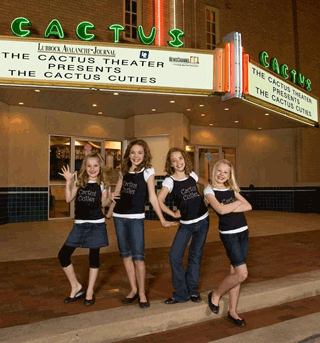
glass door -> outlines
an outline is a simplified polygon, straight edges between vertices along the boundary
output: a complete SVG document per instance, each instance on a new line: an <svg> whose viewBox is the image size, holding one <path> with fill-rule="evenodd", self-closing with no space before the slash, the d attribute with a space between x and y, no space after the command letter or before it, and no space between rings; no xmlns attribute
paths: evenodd
<svg viewBox="0 0 320 343"><path fill-rule="evenodd" d="M195 145L194 148L194 170L198 175L206 180L211 184L212 178L212 174L213 168L216 162L221 159L226 159L230 161L234 167L236 172L236 148L223 147L205 146L199 146Z"/></svg>
<svg viewBox="0 0 320 343"><path fill-rule="evenodd" d="M71 137L55 136L50 136L50 154L49 161L50 165L49 172L49 190L50 194L49 199L49 218L70 218L70 203L65 202L65 180L63 176L59 175L63 166L70 165L71 153Z"/></svg>

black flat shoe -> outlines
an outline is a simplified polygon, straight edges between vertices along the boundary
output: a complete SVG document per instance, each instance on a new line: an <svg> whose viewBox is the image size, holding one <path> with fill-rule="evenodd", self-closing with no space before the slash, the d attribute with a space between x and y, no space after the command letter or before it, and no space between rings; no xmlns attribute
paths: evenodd
<svg viewBox="0 0 320 343"><path fill-rule="evenodd" d="M141 302L139 298L139 304L140 308L146 308L150 307L150 303L148 301L144 302Z"/></svg>
<svg viewBox="0 0 320 343"><path fill-rule="evenodd" d="M228 313L228 317L235 325L240 326L245 326L246 323L245 322L243 319L236 319L230 315L229 311Z"/></svg>
<svg viewBox="0 0 320 343"><path fill-rule="evenodd" d="M171 298L169 298L165 300L166 305L167 304L171 304L182 303L186 302L190 300L190 297L188 300L184 301L179 301L173 297Z"/></svg>
<svg viewBox="0 0 320 343"><path fill-rule="evenodd" d="M201 295L191 295L191 301L194 302L201 302L202 300L200 296Z"/></svg>
<svg viewBox="0 0 320 343"><path fill-rule="evenodd" d="M90 306L94 304L95 302L95 296L93 295L92 299L89 300L87 299L84 300L84 304L87 306Z"/></svg>
<svg viewBox="0 0 320 343"><path fill-rule="evenodd" d="M83 291L78 291L80 292L76 293L74 297L68 297L62 302L67 303L71 303L75 301L84 297L85 296L85 292Z"/></svg>
<svg viewBox="0 0 320 343"><path fill-rule="evenodd" d="M123 299L122 298L122 302L126 304L131 303L136 300L139 296L137 292L132 298L129 298L127 297Z"/></svg>
<svg viewBox="0 0 320 343"><path fill-rule="evenodd" d="M219 306L215 305L211 302L213 291L211 291L208 295L208 304L211 311L216 314L219 312Z"/></svg>

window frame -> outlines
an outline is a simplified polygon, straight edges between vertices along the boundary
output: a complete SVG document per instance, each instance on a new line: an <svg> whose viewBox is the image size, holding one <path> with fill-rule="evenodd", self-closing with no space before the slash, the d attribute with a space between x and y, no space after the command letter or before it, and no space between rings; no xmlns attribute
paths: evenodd
<svg viewBox="0 0 320 343"><path fill-rule="evenodd" d="M126 7L126 1L130 1L130 4L134 1L137 3L137 13L136 11L137 17L137 24L136 26L132 25L128 25L131 27L135 27L138 28L138 26L142 25L142 0L127 0L123 0L123 26L125 29L125 30L122 35L124 41L133 42L135 43L138 42L138 33L137 31L137 36L136 38L128 37L126 35L127 30L126 29L126 19L126 12L127 14ZM132 13L131 11L128 13Z"/></svg>
<svg viewBox="0 0 320 343"><path fill-rule="evenodd" d="M205 34L206 40L205 45L205 49L210 50L214 50L220 43L220 10L217 8L212 6L206 5L205 6ZM210 11L215 13L215 23L214 21L215 27L215 34L211 31L207 31L207 22L208 24L207 15L207 11ZM215 37L215 44L214 46L212 42L208 43L208 34L210 34L212 39L213 34ZM208 22L212 23L214 22L210 21ZM210 48L207 46L210 45Z"/></svg>

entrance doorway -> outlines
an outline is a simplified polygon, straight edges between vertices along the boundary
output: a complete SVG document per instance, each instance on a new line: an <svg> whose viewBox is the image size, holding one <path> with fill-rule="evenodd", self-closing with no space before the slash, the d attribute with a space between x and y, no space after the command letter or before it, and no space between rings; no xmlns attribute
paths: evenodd
<svg viewBox="0 0 320 343"><path fill-rule="evenodd" d="M237 166L236 163L236 148L230 147L203 146L196 145L193 147L188 146L186 150L187 150L190 157L193 158L194 168L195 172L201 177L208 181L210 184L212 181L212 173L214 165L218 160L222 159L226 159L230 161L234 167L236 173Z"/></svg>

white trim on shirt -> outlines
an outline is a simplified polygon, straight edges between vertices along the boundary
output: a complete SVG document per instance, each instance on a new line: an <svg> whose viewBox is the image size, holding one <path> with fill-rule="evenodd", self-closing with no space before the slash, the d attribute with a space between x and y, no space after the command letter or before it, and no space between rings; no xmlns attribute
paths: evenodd
<svg viewBox="0 0 320 343"><path fill-rule="evenodd" d="M141 219L145 218L145 213L129 214L123 214L113 213L113 217L125 218L130 219Z"/></svg>
<svg viewBox="0 0 320 343"><path fill-rule="evenodd" d="M75 219L74 223L76 224L91 223L105 223L105 217L103 217L103 218L95 220L87 220Z"/></svg>
<svg viewBox="0 0 320 343"><path fill-rule="evenodd" d="M197 182L198 182L198 176L195 172L191 172L189 176L188 176L185 178L179 180L175 180L172 176L165 178L165 179L162 184L162 186L167 187L169 191L169 193L171 193L173 188L174 182L174 180L178 182L187 180L189 177L190 176Z"/></svg>
<svg viewBox="0 0 320 343"><path fill-rule="evenodd" d="M200 217L190 220L184 221L185 220L180 220L180 223L183 224L193 224L198 222L206 218L206 216L207 218L209 214L207 211L205 214Z"/></svg>
<svg viewBox="0 0 320 343"><path fill-rule="evenodd" d="M244 226L236 229L224 231L219 230L220 233L223 234L233 234L237 233L242 232L248 229L248 226Z"/></svg>

